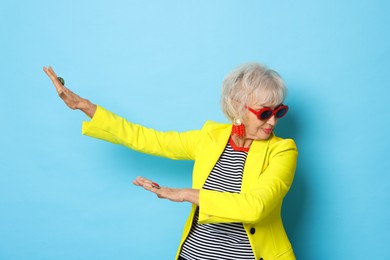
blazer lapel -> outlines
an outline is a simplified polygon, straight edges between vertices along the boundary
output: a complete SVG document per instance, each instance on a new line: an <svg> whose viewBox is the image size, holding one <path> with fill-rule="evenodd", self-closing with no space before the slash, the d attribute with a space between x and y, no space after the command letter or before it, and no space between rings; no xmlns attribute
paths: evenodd
<svg viewBox="0 0 390 260"><path fill-rule="evenodd" d="M262 172L264 165L267 152L270 141L272 137L271 135L270 138L266 140L253 141L253 142L248 153L244 168L241 192L246 192L250 191L254 184L256 183L259 176Z"/></svg>
<svg viewBox="0 0 390 260"><path fill-rule="evenodd" d="M201 189L213 168L223 152L226 146L230 136L232 125L227 125L223 128L213 129L207 133L200 153L196 159L194 167L193 176L193 188Z"/></svg>

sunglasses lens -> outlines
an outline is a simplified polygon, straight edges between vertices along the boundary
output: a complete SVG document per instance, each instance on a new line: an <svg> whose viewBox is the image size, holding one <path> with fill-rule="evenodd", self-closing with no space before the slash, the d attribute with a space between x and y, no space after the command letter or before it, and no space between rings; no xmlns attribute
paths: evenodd
<svg viewBox="0 0 390 260"><path fill-rule="evenodd" d="M263 112L259 115L259 119L261 120L264 120L269 119L272 115L272 110L267 110Z"/></svg>
<svg viewBox="0 0 390 260"><path fill-rule="evenodd" d="M282 118L287 112L287 108L281 108L277 110L276 115L277 118Z"/></svg>

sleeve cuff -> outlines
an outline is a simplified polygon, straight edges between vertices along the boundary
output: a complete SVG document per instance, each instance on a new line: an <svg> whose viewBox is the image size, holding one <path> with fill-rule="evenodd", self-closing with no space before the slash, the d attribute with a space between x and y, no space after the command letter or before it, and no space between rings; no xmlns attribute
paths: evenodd
<svg viewBox="0 0 390 260"><path fill-rule="evenodd" d="M89 135L92 130L94 127L98 127L104 120L104 113L105 109L98 105L97 104L97 108L93 117L92 117L90 121L83 121L82 126L82 134L85 135Z"/></svg>

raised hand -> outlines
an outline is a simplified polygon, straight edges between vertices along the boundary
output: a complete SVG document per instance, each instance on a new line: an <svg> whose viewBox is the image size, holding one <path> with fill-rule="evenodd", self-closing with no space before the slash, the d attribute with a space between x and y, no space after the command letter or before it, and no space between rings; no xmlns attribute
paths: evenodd
<svg viewBox="0 0 390 260"><path fill-rule="evenodd" d="M69 108L74 109L72 110L79 109L81 110L85 113L90 117L92 118L96 110L96 105L91 103L89 100L82 98L63 85L56 74L50 65L48 68L44 67L43 68L44 71L48 76L51 80L59 96Z"/></svg>

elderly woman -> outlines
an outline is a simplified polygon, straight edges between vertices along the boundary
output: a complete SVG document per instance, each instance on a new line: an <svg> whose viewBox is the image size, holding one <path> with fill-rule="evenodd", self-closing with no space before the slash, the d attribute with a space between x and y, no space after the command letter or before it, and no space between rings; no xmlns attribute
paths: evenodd
<svg viewBox="0 0 390 260"><path fill-rule="evenodd" d="M276 72L256 63L249 63L241 66L226 76L222 86L222 109L232 124L223 124L209 121L199 130L184 132L161 132L132 123L77 95L64 86L62 79L57 76L51 67L43 69L52 81L59 95L68 107L81 110L91 118L90 122L84 122L82 129L83 134L126 146L134 150L153 155L182 160L194 160L192 188L178 189L163 187L143 177L137 177L132 183L156 194L158 197L177 202L188 202L192 204L192 209L186 223L176 258L189 260L198 259L260 259L264 260L281 259L296 259L282 223L281 214L282 202L292 183L296 166L297 149L293 140L276 137L273 131L279 119L286 115L288 107L283 104L286 92L283 81Z"/></svg>

